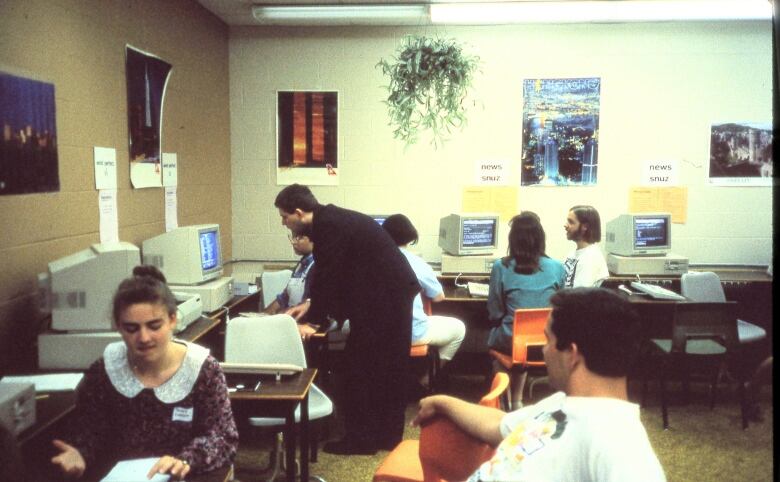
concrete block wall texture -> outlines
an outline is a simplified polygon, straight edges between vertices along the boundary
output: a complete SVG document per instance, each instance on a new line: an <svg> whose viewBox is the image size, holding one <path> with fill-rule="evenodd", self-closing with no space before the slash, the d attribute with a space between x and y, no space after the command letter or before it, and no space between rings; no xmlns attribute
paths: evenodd
<svg viewBox="0 0 780 482"><path fill-rule="evenodd" d="M161 2L150 0L80 1L60 0L12 0L0 2L0 71L54 84L58 143L60 191L53 193L0 196L0 337L0 372L29 365L36 355L34 341L43 324L36 313L36 274L45 271L48 262L89 247L99 241L98 192L94 189L93 146L116 148L117 160L119 239L136 244L165 231L163 188L132 189L129 174L125 48L128 44L162 58L173 65L163 108L162 151L178 154L178 220L180 225L219 222L225 259L232 258L231 179L228 62L228 27L193 0L176 0Z"/></svg>
<svg viewBox="0 0 780 482"><path fill-rule="evenodd" d="M710 124L733 120L772 122L771 22L714 22L399 28L232 28L230 38L231 147L233 168L233 197L234 255L262 259L294 259L272 201L282 186L276 185L276 92L280 90L334 90L339 92L339 186L312 188L318 199L368 213L406 213L420 231L420 243L412 248L430 262L438 262L442 254L437 244L439 218L462 209L462 189L474 185L476 161L502 159L511 163L510 182L518 187L517 210L533 210L540 215L547 234L547 253L560 260L574 245L566 240L562 226L569 206L589 203L599 208L603 223L628 210L629 187L639 185L644 161L673 160L679 163L680 185L688 189L688 222L673 225L673 252L690 257L691 263L769 264L772 256L772 195L770 187L713 187L708 182ZM384 101L386 82L375 63L392 55L406 34L435 35L458 39L469 52L482 58L481 69L467 102L468 125L436 151L424 134L417 144L407 148L392 136ZM598 184L590 187L519 187L522 144L523 79L601 77ZM502 227L500 252L505 252L507 229Z"/></svg>

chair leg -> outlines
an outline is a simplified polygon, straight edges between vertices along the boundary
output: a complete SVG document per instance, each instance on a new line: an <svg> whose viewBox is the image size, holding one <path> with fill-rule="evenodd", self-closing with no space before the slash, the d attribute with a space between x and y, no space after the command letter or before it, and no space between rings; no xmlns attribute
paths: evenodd
<svg viewBox="0 0 780 482"><path fill-rule="evenodd" d="M663 368L659 376L659 377L661 404L662 413L663 429L667 431L669 427L668 418L667 396L666 391L666 381L665 368Z"/></svg>
<svg viewBox="0 0 780 482"><path fill-rule="evenodd" d="M746 395L745 384L743 380L738 380L738 394L740 402L742 425L743 430L748 429L748 408Z"/></svg>

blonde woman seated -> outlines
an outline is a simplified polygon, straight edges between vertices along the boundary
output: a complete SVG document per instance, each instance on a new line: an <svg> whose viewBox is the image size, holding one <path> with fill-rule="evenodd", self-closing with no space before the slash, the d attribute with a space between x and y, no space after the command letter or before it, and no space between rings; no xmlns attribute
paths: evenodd
<svg viewBox="0 0 780 482"><path fill-rule="evenodd" d="M148 476L158 473L167 473L177 479L219 468L231 463L237 451L238 435L232 412L224 375L219 364L204 347L172 339L178 306L160 271L148 265L134 268L133 275L120 284L113 301L113 320L124 341L108 344L102 356L87 371L78 388L74 429L67 438L52 441L59 453L51 461L66 477L79 478L93 465L112 461L137 458L159 457Z"/></svg>
<svg viewBox="0 0 780 482"><path fill-rule="evenodd" d="M460 346L465 336L465 324L460 320L452 317L437 315L425 315L421 295L419 294L414 299L413 308L412 343L424 342L437 347L442 367L453 358ZM407 250L408 245L416 243L418 239L417 231L408 218L402 214L395 214L388 217L382 225L399 247L415 273L422 289L422 293L433 302L438 302L445 299L442 287L429 264L421 258ZM427 373L421 383L427 383Z"/></svg>

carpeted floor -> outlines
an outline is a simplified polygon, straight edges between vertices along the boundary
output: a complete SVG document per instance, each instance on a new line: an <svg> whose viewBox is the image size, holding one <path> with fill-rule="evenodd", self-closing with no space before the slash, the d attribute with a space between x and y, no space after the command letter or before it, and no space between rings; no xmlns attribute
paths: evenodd
<svg viewBox="0 0 780 482"><path fill-rule="evenodd" d="M760 423L752 423L746 431L741 430L740 411L732 393L722 387L715 409L710 411L705 387L693 384L689 404L683 405L673 397L670 403L670 430L663 431L656 387L651 385L647 406L642 411L641 417L669 481L773 481L773 416L771 387L764 388L759 400L765 420ZM380 451L376 456L336 456L320 453L318 462L311 464L311 473L331 482L363 482L370 481L376 468L388 453ZM268 474L260 470L267 462L272 437L265 435L251 439L243 435L236 463L236 478L242 482L266 480ZM486 391L487 386L484 377L472 375L451 377L448 392L465 399L474 401ZM407 422L416 414L416 403L410 403L407 409ZM631 399L638 402L639 384L631 384ZM418 430L407 427L404 438L418 438ZM550 393L543 388L534 393L536 400ZM331 437L338 433L334 419L330 424ZM669 389L678 392L673 384Z"/></svg>

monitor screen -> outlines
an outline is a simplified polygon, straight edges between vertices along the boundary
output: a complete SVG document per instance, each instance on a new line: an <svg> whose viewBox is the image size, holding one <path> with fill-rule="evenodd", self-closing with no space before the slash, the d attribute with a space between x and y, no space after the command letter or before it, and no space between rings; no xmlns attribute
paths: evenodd
<svg viewBox="0 0 780 482"><path fill-rule="evenodd" d="M482 248L491 247L495 244L496 230L496 219L486 219L482 218L472 219L464 218L462 228L462 246L465 248Z"/></svg>
<svg viewBox="0 0 780 482"><path fill-rule="evenodd" d="M635 217L634 233L634 247L640 249L645 248L658 248L668 246L668 217Z"/></svg>
<svg viewBox="0 0 780 482"><path fill-rule="evenodd" d="M381 226L382 226L384 222L389 216L390 215L370 215L374 220L376 222Z"/></svg>
<svg viewBox="0 0 780 482"><path fill-rule="evenodd" d="M201 259L201 266L204 271L210 270L218 266L220 259L219 251L218 234L218 230L206 230L200 232L199 235Z"/></svg>

